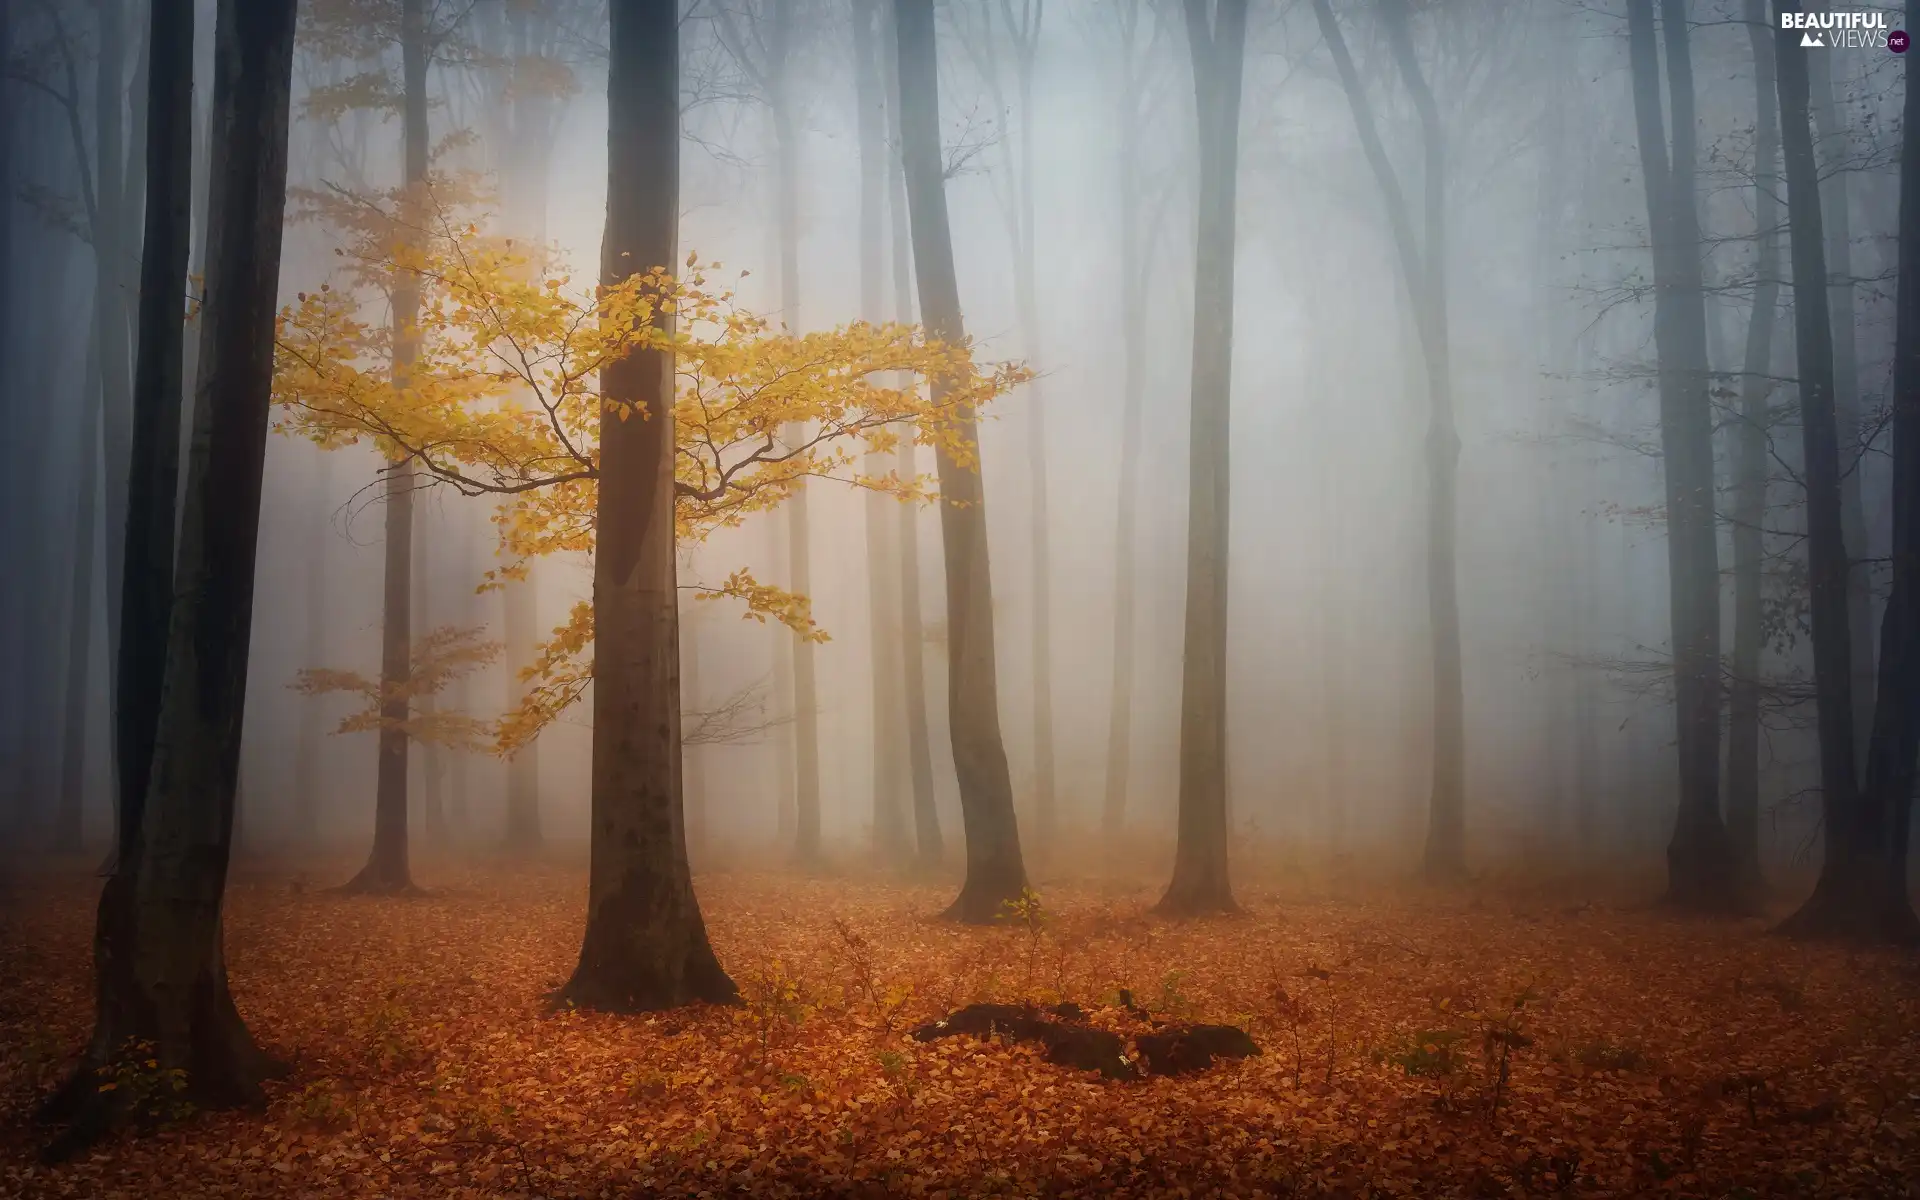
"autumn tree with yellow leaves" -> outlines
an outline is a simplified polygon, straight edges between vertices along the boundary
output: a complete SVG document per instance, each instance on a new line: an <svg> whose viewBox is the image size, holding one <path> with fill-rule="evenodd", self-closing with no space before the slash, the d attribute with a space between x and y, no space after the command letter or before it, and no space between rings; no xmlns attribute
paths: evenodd
<svg viewBox="0 0 1920 1200"><path fill-rule="evenodd" d="M281 317L276 388L285 428L329 448L372 442L386 458L469 495L502 497L496 521L503 565L488 577L496 585L523 574L529 561L550 553L593 550L603 367L639 349L671 349L675 356L675 531L683 545L781 505L809 478L832 479L913 502L930 498L929 479L861 474L862 450L889 452L905 427L916 440L964 455L957 420L1028 378L1022 366L975 367L968 347L942 344L911 325L858 323L802 335L775 329L708 282L715 269L690 256L679 278L657 268L591 291L548 271L545 252L486 234L452 204L434 207L431 226L401 233L399 207L356 199L361 214L338 281L304 293ZM526 700L498 726L497 749L511 753L580 697L592 675L593 606L577 604L525 669ZM702 599L735 598L751 620L777 620L815 642L829 638L812 619L808 599L737 570L723 579L690 584ZM402 271L420 280L418 326L404 331L362 317L369 295ZM413 339L415 358L404 380L387 369L396 335ZM655 329L652 316L663 309L678 316L679 330L669 336ZM649 419L631 406L614 406L617 420ZM939 400L927 400L920 383L941 381Z"/></svg>

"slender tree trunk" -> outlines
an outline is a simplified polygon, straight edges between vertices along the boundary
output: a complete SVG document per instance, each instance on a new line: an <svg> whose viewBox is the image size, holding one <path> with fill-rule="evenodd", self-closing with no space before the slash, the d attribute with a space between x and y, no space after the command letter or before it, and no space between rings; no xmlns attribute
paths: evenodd
<svg viewBox="0 0 1920 1200"><path fill-rule="evenodd" d="M231 848L247 669L259 514L271 393L273 330L284 207L289 100L296 4L291 0L220 0L214 86L217 137L212 170L211 229L202 364L171 625L165 694L146 804L128 814L121 862L102 894L95 942L96 1024L90 1047L67 1086L48 1105L47 1116L72 1122L49 1152L61 1158L91 1143L124 1109L128 1096L99 1089L97 1070L119 1058L130 1041L147 1041L161 1071L182 1071L187 1099L206 1107L262 1102L260 1082L277 1069L252 1041L228 990L221 936L221 905Z"/></svg>
<svg viewBox="0 0 1920 1200"><path fill-rule="evenodd" d="M1835 410L1841 458L1841 497L1842 529L1850 555L1847 597L1857 769L1863 771L1871 733L1875 675L1875 653L1872 618L1870 550L1862 491L1861 425L1850 192L1851 165L1845 162L1849 144L1832 77L1833 58L1825 54L1808 57L1810 100L1817 155L1825 154L1821 187L1834 356Z"/></svg>
<svg viewBox="0 0 1920 1200"><path fill-rule="evenodd" d="M1180 740L1178 835L1173 877L1157 908L1170 916L1237 911L1228 876L1227 727L1230 417L1239 115L1248 0L1219 0L1210 22L1206 0L1184 0L1195 93L1200 159L1191 388L1190 492Z"/></svg>
<svg viewBox="0 0 1920 1200"><path fill-rule="evenodd" d="M967 871L962 891L944 915L968 923L992 922L1005 904L1019 898L1027 886L1007 760L999 722L990 564L976 425L970 413L961 419L959 433L970 468L942 449L937 455L947 599L949 671L948 703L951 738L966 837ZM953 345L965 340L947 211L939 127L936 49L932 0L895 0L902 148L920 305L931 335ZM945 391L935 384L936 401Z"/></svg>
<svg viewBox="0 0 1920 1200"><path fill-rule="evenodd" d="M588 921L578 964L556 1002L616 1011L655 1010L698 1001L735 1002L739 995L711 950L691 881L682 808L674 494L673 358L670 353L644 348L604 368L601 389L607 402L645 409L648 419L601 423L594 576L596 642ZM678 261L680 99L677 0L610 0L608 211L602 251L602 282L612 285L636 271L674 268ZM666 311L656 317L662 332L671 332L674 316Z"/></svg>
<svg viewBox="0 0 1920 1200"><path fill-rule="evenodd" d="M916 854L921 869L938 865L944 856L944 844L936 806L926 696L925 662L926 648L920 593L919 505L902 503L896 512L899 571L899 643L903 666L904 712ZM892 5L880 5L881 49L880 58L887 91L888 138L892 151L888 173L888 198L895 320L906 324L913 321L912 247L903 161L898 66ZM917 478L916 448L910 431L904 431L896 450L896 472L903 481ZM903 377L899 386L918 386L913 380Z"/></svg>
<svg viewBox="0 0 1920 1200"><path fill-rule="evenodd" d="M1132 700L1136 635L1136 548L1141 434L1146 378L1146 257L1143 244L1149 231L1143 226L1139 192L1145 186L1140 164L1142 110L1136 60L1138 23L1142 6L1138 0L1128 0L1116 9L1122 33L1119 85L1119 170L1122 380L1121 443L1116 524L1113 661L1102 826L1108 838L1118 834L1124 824L1131 764Z"/></svg>
<svg viewBox="0 0 1920 1200"><path fill-rule="evenodd" d="M1028 382L1023 397L1028 417L1027 433L1032 525L1030 571L1034 588L1031 650L1036 838L1043 851L1053 843L1058 818L1053 717L1051 645L1051 569L1045 405L1041 379ZM1036 269L1036 231L1033 75L1040 9L1036 6L1030 38L1019 47L1017 65L1020 112L1019 235L1016 250L1016 307L1029 360L1042 362L1042 316L1037 296Z"/></svg>
<svg viewBox="0 0 1920 1200"><path fill-rule="evenodd" d="M773 8L768 71L776 156L781 320L791 332L800 333L799 213L800 131L795 124L790 87L793 4L777 4ZM814 641L776 630L776 635L792 637L796 801L795 860L809 865L819 860L821 836L817 678ZM801 480L784 506L788 524L788 587L803 597L811 593L809 520L805 480ZM799 444L805 437L803 424L789 424L782 433L789 444Z"/></svg>
<svg viewBox="0 0 1920 1200"><path fill-rule="evenodd" d="M97 537L101 450L99 432L101 397L98 353L90 353L83 391L84 414L80 429L78 482L65 688L60 796L54 834L55 849L76 854L83 848L87 741L94 627L94 565L98 548ZM95 338L88 347L91 352L98 346Z"/></svg>
<svg viewBox="0 0 1920 1200"><path fill-rule="evenodd" d="M148 186L139 296L139 326L122 564L120 569L122 634L118 649L114 712L119 803L122 814L136 814L146 799L168 658L168 630L174 591L175 542L183 379L185 295L191 228L194 0L153 0L145 179Z"/></svg>
<svg viewBox="0 0 1920 1200"><path fill-rule="evenodd" d="M1734 629L1728 705L1726 820L1740 886L1756 892L1761 886L1759 776L1761 694L1760 665L1765 639L1762 589L1764 545L1762 527L1767 511L1772 345L1779 290L1778 186L1779 116L1775 86L1773 35L1764 0L1746 0L1746 17L1753 52L1756 111L1754 143L1755 282L1743 356L1739 419L1734 426L1734 487L1732 540L1734 584Z"/></svg>
<svg viewBox="0 0 1920 1200"><path fill-rule="evenodd" d="M1807 513L1807 552L1821 772L1824 861L1813 895L1781 928L1790 935L1910 941L1920 932L1906 889L1904 841L1920 735L1920 653L1916 653L1915 555L1920 545L1914 522L1920 437L1912 419L1920 378L1920 246L1920 167L1903 142L1895 365L1894 540L1895 594L1889 602L1882 634L1881 686L1864 791L1855 774L1852 700L1853 678L1847 589L1850 565L1843 529L1841 466L1819 178L1810 123L1808 62L1790 30L1776 32L1782 153L1786 174ZM1920 104L1910 92L1903 111L1907 121L1920 119Z"/></svg>
<svg viewBox="0 0 1920 1200"><path fill-rule="evenodd" d="M1691 909L1724 911L1741 905L1732 849L1721 815L1719 788L1720 633L1717 531L1713 505L1715 485L1695 181L1693 82L1685 12L1678 0L1661 0L1669 87L1673 105L1671 156L1662 108L1653 0L1629 0L1629 44L1635 114L1654 252L1656 345L1658 356L1680 794L1673 835L1668 847L1669 901Z"/></svg>
<svg viewBox="0 0 1920 1200"><path fill-rule="evenodd" d="M894 563L894 501L883 492L870 491L865 499L872 707L872 810L874 849L885 862L905 862L910 853L910 836L904 804L907 775L897 569ZM856 94L860 163L860 312L863 320L879 322L883 309L883 232L881 221L890 162L884 126L886 107L875 34L880 0L857 0L853 13ZM864 459L865 474L878 478L892 470L882 453L869 450ZM911 427L896 431L903 439L914 436Z"/></svg>
<svg viewBox="0 0 1920 1200"><path fill-rule="evenodd" d="M366 865L344 889L352 892L401 893L413 891L409 858L408 770L409 742L403 726L412 710L407 692L410 668L414 469L409 458L389 462L384 485L385 529L382 640L382 725L379 732L374 841ZM418 213L428 174L427 67L427 0L402 0L404 207ZM417 320L420 298L419 281L403 270L395 279L391 298L394 330L393 374L402 387L418 350Z"/></svg>

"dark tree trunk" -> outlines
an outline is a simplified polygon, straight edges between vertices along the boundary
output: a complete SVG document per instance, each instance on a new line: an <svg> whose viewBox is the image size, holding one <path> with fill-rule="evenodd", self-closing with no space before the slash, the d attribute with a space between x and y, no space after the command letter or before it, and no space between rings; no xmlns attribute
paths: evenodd
<svg viewBox="0 0 1920 1200"><path fill-rule="evenodd" d="M1903 139L1894 376L1893 584L1881 630L1879 685L1864 790L1857 785L1853 756L1852 669L1847 590L1849 562L1843 531L1840 461L1818 173L1809 121L1808 59L1789 30L1775 34L1783 157L1787 181L1808 520L1808 562L1821 769L1824 860L1813 895L1781 928L1796 936L1911 941L1920 934L1906 886L1905 844L1920 736L1920 590L1920 393L1920 159ZM1920 124L1920 92L1908 90L1903 109L1904 139Z"/></svg>
<svg viewBox="0 0 1920 1200"><path fill-rule="evenodd" d="M605 401L646 411L647 420L602 420L594 564L595 658L589 910L578 966L555 1000L582 1007L627 1012L668 1008L696 1001L735 1002L739 995L711 949L691 882L682 808L674 501L673 359L669 353L644 349L610 365L601 374ZM636 272L677 267L680 102L677 0L610 0L608 211L602 254L602 281L611 285ZM674 316L663 312L656 319L669 330Z"/></svg>
<svg viewBox="0 0 1920 1200"><path fill-rule="evenodd" d="M1172 916L1237 911L1228 876L1227 754L1227 635L1228 631L1230 418L1239 114L1248 0L1219 0L1210 22L1206 0L1184 0L1194 86L1200 151L1191 384L1190 492L1179 767L1178 836L1172 880L1157 909Z"/></svg>
<svg viewBox="0 0 1920 1200"><path fill-rule="evenodd" d="M907 779L898 604L898 574L893 563L894 501L882 492L870 492L865 499L865 512L873 718L872 809L874 849L888 863L906 862L911 850L904 797ZM855 0L853 22L860 180L860 313L864 320L879 322L883 309L883 231L881 221L890 162L884 126L886 106L878 59L876 28L880 0ZM891 469L884 455L869 450L863 467L869 476L881 477ZM912 437L909 427L900 436Z"/></svg>
<svg viewBox="0 0 1920 1200"><path fill-rule="evenodd" d="M900 629L899 638L903 666L904 712L917 862L922 869L938 865L945 855L935 798L925 676L926 647L922 620L918 505L901 504L897 512ZM891 4L880 5L880 58L887 91L888 138L892 149L887 177L895 321L910 323L914 319L911 242L901 135L897 53L889 53L897 44ZM896 451L896 471L901 479L917 478L916 448L909 429L901 438ZM900 386L912 385L904 377Z"/></svg>
<svg viewBox="0 0 1920 1200"><path fill-rule="evenodd" d="M1027 885L998 710L990 563L976 426L970 413L962 419L960 435L974 466L964 466L943 450L937 453L948 623L948 704L951 738L966 838L967 871L962 891L944 915L968 923L988 923L1000 916L1003 904L1019 899ZM946 200L938 109L937 60L932 0L895 0L901 142L921 311L932 336L950 344L964 344L966 337L958 293ZM934 399L944 396L943 385L934 384Z"/></svg>
<svg viewBox="0 0 1920 1200"><path fill-rule="evenodd" d="M410 670L414 471L410 459L402 458L388 464L384 487L385 521L382 645L382 724L379 730L374 842L366 865L342 890L369 893L407 893L415 890L410 876L408 790L409 739L403 728L411 710L407 689ZM404 208L418 211L427 182L429 151L427 109L427 0L402 0ZM391 303L394 334L393 371L396 381L403 385L417 352L416 324L420 300L419 281L403 270L394 281Z"/></svg>
<svg viewBox="0 0 1920 1200"><path fill-rule="evenodd" d="M1732 542L1734 585L1734 629L1729 691L1725 811L1739 886L1756 895L1761 887L1759 773L1761 696L1760 667L1764 645L1762 584L1769 453L1768 410L1772 387L1770 371L1779 287L1778 185L1779 117L1775 87L1773 36L1764 0L1746 0L1746 17L1753 52L1756 111L1754 142L1755 283L1744 348L1739 420L1734 425Z"/></svg>
<svg viewBox="0 0 1920 1200"><path fill-rule="evenodd" d="M148 789L168 657L168 630L172 606L182 398L186 280L191 232L194 0L153 0L145 174L147 190L139 301L139 323L121 582L121 631L114 709L119 806L126 824L137 827Z"/></svg>
<svg viewBox="0 0 1920 1200"><path fill-rule="evenodd" d="M1673 105L1671 155L1662 108L1653 0L1630 0L1628 8L1633 97L1654 256L1657 348L1668 543L1669 581L1680 792L1674 832L1668 847L1669 902L1694 910L1727 911L1741 905L1731 845L1721 815L1719 789L1720 642L1718 548L1714 508L1715 484L1695 180L1693 81L1685 13L1679 0L1661 0L1669 87Z"/></svg>
<svg viewBox="0 0 1920 1200"><path fill-rule="evenodd" d="M278 271L284 213L289 97L296 4L291 0L221 0L214 79L215 141L201 375L188 473L160 726L145 805L127 814L122 861L102 893L95 943L96 1023L91 1045L68 1085L52 1098L46 1114L71 1123L49 1152L59 1157L87 1145L120 1115L127 1096L98 1089L96 1070L126 1054L129 1041L148 1041L162 1071L182 1070L186 1097L205 1107L261 1103L260 1083L276 1069L254 1044L229 994L222 950L221 907L232 837L248 659L259 513L270 405Z"/></svg>
<svg viewBox="0 0 1920 1200"><path fill-rule="evenodd" d="M1833 82L1833 59L1825 54L1808 58L1811 119L1816 140L1816 161L1822 171L1821 186L1833 348L1837 436L1841 458L1841 528L1849 551L1848 620L1850 635L1850 669L1857 769L1863 772L1872 723L1875 671L1871 584L1868 537L1862 488L1860 395L1849 179L1854 172L1848 160L1848 139Z"/></svg>

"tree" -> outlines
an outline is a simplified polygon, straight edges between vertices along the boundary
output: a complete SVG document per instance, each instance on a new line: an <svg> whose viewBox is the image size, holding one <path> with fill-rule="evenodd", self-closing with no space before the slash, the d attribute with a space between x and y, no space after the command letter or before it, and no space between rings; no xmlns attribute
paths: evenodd
<svg viewBox="0 0 1920 1200"><path fill-rule="evenodd" d="M959 445L937 454L946 585L949 668L948 698L951 738L966 838L967 868L962 890L945 915L969 923L989 923L1027 890L1009 771L999 723L990 566L983 487L969 466L979 460L977 431L970 415L960 418ZM932 0L894 0L901 139L914 261L921 310L932 334L946 344L965 344L948 218L939 127L937 60ZM933 398L939 403L947 389L936 381Z"/></svg>
<svg viewBox="0 0 1920 1200"><path fill-rule="evenodd" d="M1423 235L1417 240L1396 174L1381 143L1369 103L1328 0L1314 0L1315 11L1349 101L1357 129L1386 206L1404 282L1412 304L1426 378L1430 410L1427 438L1427 581L1433 681L1433 759L1424 870L1432 878L1458 878L1465 874L1464 708L1456 568L1458 438L1453 409L1446 278L1446 149L1438 109L1412 43L1409 12L1403 0L1381 0L1389 48L1418 115L1423 153Z"/></svg>
<svg viewBox="0 0 1920 1200"><path fill-rule="evenodd" d="M194 0L153 0L146 159L145 231L141 259L138 344L133 386L133 408L121 587L123 598L115 702L116 756L122 829L121 857L126 856L125 825L139 826L138 810L146 798L169 650L167 633L174 586L175 503L178 487L186 280L190 239Z"/></svg>
<svg viewBox="0 0 1920 1200"><path fill-rule="evenodd" d="M1026 357L1036 362L1042 357L1040 309L1036 278L1035 166L1034 157L1034 75L1045 10L1043 0L1001 0L996 4L948 7L960 40L986 84L996 109L1003 114L1018 105L1018 139L998 137L1005 170L1012 180L1001 205L1014 260L1015 307ZM1051 662L1051 558L1049 548L1046 411L1038 381L1026 397L1031 533L1029 567L1034 587L1031 635L1035 838L1043 850L1052 842L1057 824ZM1011 55L1015 106L1009 104L1002 81L998 43L1004 38ZM975 30L963 13L973 13L982 25Z"/></svg>
<svg viewBox="0 0 1920 1200"><path fill-rule="evenodd" d="M1764 551L1762 525L1766 515L1769 462L1768 406L1772 388L1770 369L1779 287L1778 177L1779 129L1772 33L1764 0L1746 0L1745 13L1752 48L1756 105L1754 156L1755 282L1744 346L1738 420L1734 426L1734 493L1732 519L1734 645L1729 670L1725 815L1739 887L1755 893L1761 888L1759 776L1761 696L1760 665L1765 638L1762 588Z"/></svg>
<svg viewBox="0 0 1920 1200"><path fill-rule="evenodd" d="M96 1022L90 1045L70 1081L49 1103L46 1115L71 1122L50 1153L69 1154L94 1140L135 1098L100 1086L101 1073L130 1056L151 1060L170 1088L203 1107L260 1102L260 1081L276 1069L253 1042L229 994L221 943L221 903L231 846L251 620L256 545L273 365L273 322L284 207L295 0L221 0L218 11L213 108L215 126L201 364L185 493L160 726L145 804L122 817L128 849L102 893L95 939Z"/></svg>
<svg viewBox="0 0 1920 1200"><path fill-rule="evenodd" d="M874 849L887 860L897 862L907 857L909 832L902 796L910 784L907 737L903 716L905 668L900 638L899 575L894 562L897 527L883 492L870 491L865 506L872 697L872 814ZM864 319L878 320L882 307L882 211L892 160L885 133L886 97L881 78L879 45L880 0L854 0L852 15L859 160L860 310ZM888 470L884 455L870 451L864 463L867 473L879 476Z"/></svg>
<svg viewBox="0 0 1920 1200"><path fill-rule="evenodd" d="M772 129L776 160L774 183L781 320L791 329L800 330L799 207L801 133L792 83L798 48L796 13L801 0L770 0L769 10L753 10L743 33L725 6L716 9L724 42L766 103ZM818 701L813 642L803 637L791 644L795 764L795 859L806 865L819 860L820 824ZM804 486L800 487L787 506L788 589L802 596L810 591L810 529ZM805 440L803 431L796 427L782 433L790 444Z"/></svg>
<svg viewBox="0 0 1920 1200"><path fill-rule="evenodd" d="M400 696L392 696L384 679L372 679L351 670L313 667L301 668L290 688L304 695L315 696L344 693L362 698L363 707L341 719L333 732L340 734L388 730L391 710L399 708L406 713L397 731L414 743L480 750L491 745L495 735L491 725L459 710L442 708L429 702L453 683L497 658L501 644L484 639L482 628L447 626L428 631L409 650L411 669Z"/></svg>
<svg viewBox="0 0 1920 1200"><path fill-rule="evenodd" d="M922 621L918 512L913 506L900 506L897 516L900 612L899 642L904 669L905 702L904 707L917 861L922 868L937 865L944 856L944 845L935 802L925 680L926 640ZM884 3L880 9L880 50L887 97L888 137L892 152L888 193L895 322L911 324L914 318L911 240L900 123L899 62L892 8ZM902 437L897 444L896 475L904 480L918 478L914 439Z"/></svg>
<svg viewBox="0 0 1920 1200"><path fill-rule="evenodd" d="M1200 147L1190 408L1191 435L1186 597L1181 708L1177 845L1172 879L1156 909L1169 916L1238 911L1229 883L1226 734L1230 416L1239 114L1248 0L1184 0Z"/></svg>
<svg viewBox="0 0 1920 1200"><path fill-rule="evenodd" d="M600 428L601 478L595 515L594 616L596 639L589 910L578 966L556 998L584 1007L628 1011L672 1007L692 1001L734 1003L739 995L712 952L691 883L682 810L675 523L674 365L671 350L644 345L607 364L603 372L604 404L621 415ZM678 260L680 95L678 0L610 0L608 206L600 275L612 287L639 271L664 269ZM647 315L661 333L671 335L675 315L665 308Z"/></svg>
<svg viewBox="0 0 1920 1200"><path fill-rule="evenodd" d="M1810 122L1807 55L1784 26L1775 35L1782 154L1786 178L1807 513L1807 563L1825 848L1821 873L1812 896L1781 928L1793 935L1911 941L1920 933L1906 888L1905 845L1920 733L1920 655L1916 655L1915 565L1920 539L1914 523L1916 486L1920 486L1920 431L1913 422L1920 385L1920 169L1903 139L1895 360L1894 539L1895 590L1886 610L1881 640L1880 687L1864 787L1856 770L1848 588L1850 564L1845 538L1833 351L1819 177ZM1903 110L1906 120L1920 119L1920 103L1910 91ZM1781 11L1799 11L1798 3L1782 3Z"/></svg>
<svg viewBox="0 0 1920 1200"><path fill-rule="evenodd" d="M1653 252L1662 459L1664 474L1680 799L1668 852L1668 901L1690 909L1724 911L1742 904L1731 845L1721 816L1719 727L1721 676L1720 600L1711 409L1696 194L1694 88L1688 26L1682 0L1660 0L1671 111L1671 147L1663 113L1653 0L1628 0L1629 50L1634 110Z"/></svg>

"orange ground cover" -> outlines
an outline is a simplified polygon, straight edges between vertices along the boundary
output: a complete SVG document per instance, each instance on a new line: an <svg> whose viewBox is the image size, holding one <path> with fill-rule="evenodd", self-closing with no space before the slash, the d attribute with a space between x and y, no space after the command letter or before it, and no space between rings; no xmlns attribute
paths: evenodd
<svg viewBox="0 0 1920 1200"><path fill-rule="evenodd" d="M967 930L934 920L951 886L740 871L705 873L697 881L719 954L748 997L744 1006L633 1017L543 1012L542 995L567 977L584 915L584 872L566 867L428 867L426 899L341 898L298 883L292 870L241 870L229 895L228 946L236 998L258 1036L294 1065L264 1113L189 1114L148 1134L121 1134L64 1167L37 1166L29 1110L85 1036L90 1018L88 943L96 882L77 872L19 878L0 920L0 1194L37 1196L1226 1195L1920 1196L1920 965L1904 954L1795 946L1766 935L1763 923L1693 923L1653 910L1467 894L1312 898L1241 886L1248 916L1177 924L1147 917L1151 888L1045 880L1043 921ZM1114 1082L1041 1062L1039 1049L955 1038L922 1045L905 1031L969 1001L1067 998L1094 1007L1093 1021L1125 1029L1118 987L1157 1013L1246 1025L1266 1053L1183 1078Z"/></svg>

